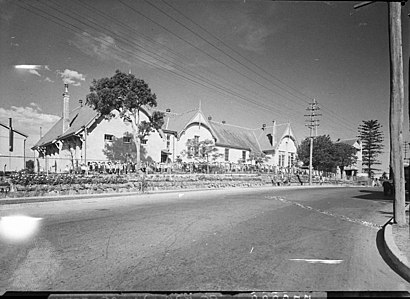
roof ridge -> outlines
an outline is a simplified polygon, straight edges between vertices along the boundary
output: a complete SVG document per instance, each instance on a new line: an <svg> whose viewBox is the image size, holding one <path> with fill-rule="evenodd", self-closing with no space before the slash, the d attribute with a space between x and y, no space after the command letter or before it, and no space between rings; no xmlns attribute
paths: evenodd
<svg viewBox="0 0 410 299"><path fill-rule="evenodd" d="M287 125L291 126L290 125L289 121L288 123L275 124L275 125L266 126L265 129L269 128L273 128L274 127ZM260 126L259 128L251 129L249 130L256 130L254 131L258 130L261 130Z"/></svg>
<svg viewBox="0 0 410 299"><path fill-rule="evenodd" d="M254 130L250 128L249 128L236 125L224 123L210 120L211 124L212 123L220 124L226 126L230 126L239 128L249 130Z"/></svg>
<svg viewBox="0 0 410 299"><path fill-rule="evenodd" d="M177 117L182 116L189 113L196 111L197 111L197 109L194 109L180 113L170 112L166 112L165 110L165 113L170 117ZM164 111L160 111L163 112L164 112Z"/></svg>

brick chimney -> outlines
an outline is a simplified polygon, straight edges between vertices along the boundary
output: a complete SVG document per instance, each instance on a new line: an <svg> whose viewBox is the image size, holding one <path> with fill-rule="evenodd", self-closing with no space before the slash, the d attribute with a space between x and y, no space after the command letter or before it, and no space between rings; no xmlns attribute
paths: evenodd
<svg viewBox="0 0 410 299"><path fill-rule="evenodd" d="M68 130L69 126L69 121L70 123L69 116L69 97L68 88L68 84L65 84L65 90L63 94L63 116L62 114L63 122L63 132L61 133L65 133Z"/></svg>
<svg viewBox="0 0 410 299"><path fill-rule="evenodd" d="M272 146L273 146L277 145L275 143L276 127L276 121L274 120L271 122L273 123L272 132Z"/></svg>

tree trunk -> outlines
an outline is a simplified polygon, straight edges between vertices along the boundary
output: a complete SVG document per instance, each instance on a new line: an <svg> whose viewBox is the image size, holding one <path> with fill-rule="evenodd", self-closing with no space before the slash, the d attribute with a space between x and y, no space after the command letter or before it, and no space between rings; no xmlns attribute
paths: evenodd
<svg viewBox="0 0 410 299"><path fill-rule="evenodd" d="M139 125L140 121L139 114L139 110L137 110L136 114L133 114L132 116L132 120L133 138L136 145L136 170L137 172L140 171L141 167L140 149L141 147L141 140L138 135L139 135Z"/></svg>

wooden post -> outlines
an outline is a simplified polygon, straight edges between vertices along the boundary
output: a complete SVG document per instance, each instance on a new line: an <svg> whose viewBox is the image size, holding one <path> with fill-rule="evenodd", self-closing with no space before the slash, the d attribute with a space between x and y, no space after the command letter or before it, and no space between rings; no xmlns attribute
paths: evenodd
<svg viewBox="0 0 410 299"><path fill-rule="evenodd" d="M395 195L394 196L394 222L401 226L406 225L405 212L405 184L403 158L402 148L403 140L403 119L404 97L403 67L402 50L401 14L401 2L388 2L389 12L389 26L390 48L390 74L391 78L390 83L390 143L391 159L393 174Z"/></svg>

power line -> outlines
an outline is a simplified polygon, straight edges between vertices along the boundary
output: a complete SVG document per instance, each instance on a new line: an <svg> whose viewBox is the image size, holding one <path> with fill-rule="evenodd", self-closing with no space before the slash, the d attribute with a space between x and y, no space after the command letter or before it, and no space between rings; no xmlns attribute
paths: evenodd
<svg viewBox="0 0 410 299"><path fill-rule="evenodd" d="M251 103L259 107L272 112L272 108L276 110L281 110L278 108L274 108L270 106L251 99L229 89L222 85L218 84L211 80L200 75L194 74L191 72L185 70L181 70L180 64L177 66L174 61L165 58L161 56L157 56L153 55L152 51L147 50L143 47L142 47L126 38L123 37L112 31L110 31L118 36L128 44L130 44L134 47L138 46L145 54L154 59L160 63L167 63L171 64L175 68L179 68L178 70L196 78L197 80L192 80L191 78L179 73L174 72L176 71L165 70L161 68L162 71L166 71L171 72L176 75L184 79L207 88L211 88L216 91L220 94L226 95L227 93L232 95L243 100ZM136 55L128 50L120 48L124 51L129 54L150 65L156 65L153 63L140 56ZM68 29L70 29L76 32L78 31L82 32L82 29L77 26L73 25L73 24L55 16L51 16L73 27ZM102 25L92 21L91 22L98 27L92 26L78 19L76 20L80 22L88 27L90 27L98 32L100 26ZM102 43L108 46L112 46L103 39L96 37L91 37L95 40L98 40ZM179 38L183 40L189 44L189 42L184 39L177 36ZM214 58L213 56L206 53L209 57ZM51 21L60 25L60 24L48 18ZM43 11L46 15L50 15L48 13ZM90 21L90 19L85 17L86 20ZM33 8L38 9L37 7L30 6ZM290 113L295 113L291 109ZM118 51L118 49L114 49L112 50ZM271 91L274 92L273 90L266 88ZM237 70L233 69L234 71L238 72ZM57 11L55 8L51 8ZM63 14L60 10L59 12ZM78 29L77 30L73 29L74 28ZM261 85L258 81L257 83ZM200 82L196 81L201 80ZM42 16L46 18L48 17ZM122 54L120 51L120 55Z"/></svg>
<svg viewBox="0 0 410 299"><path fill-rule="evenodd" d="M161 0L164 4L171 8L187 19L192 23L211 36L217 40L226 47L243 59L259 70L276 80L280 82L287 87L307 98L311 100L307 95L299 91L278 78L267 72L262 68L258 66L228 45L223 41L203 27L177 9L169 3L168 3L163 0ZM171 16L166 12L157 6L149 2L145 1L147 3L151 6L155 8L170 18L206 42L214 48L218 50L242 66L251 71L255 73L254 69L253 70L224 51L220 48L216 46L201 35L194 31L178 20ZM261 75L260 73L256 73L258 75L267 81L273 84L296 98L301 99L304 103L308 103L308 101L301 97L296 95L288 90L274 83L269 79L265 76ZM346 121L338 116L338 115L330 109L324 108L331 113L339 120L347 124L347 128L351 129L350 128L350 122Z"/></svg>
<svg viewBox="0 0 410 299"><path fill-rule="evenodd" d="M213 90L223 95L230 94L245 101L252 103L257 106L263 109L270 111L275 111L271 106L262 104L256 101L245 97L240 94L228 89L218 85L213 82L209 80L205 84L198 81L194 80L190 77L184 75L170 70L161 68L160 71L170 72L184 79L207 88L213 88ZM50 21L59 25L67 28L75 32L83 32L83 30L77 26L53 15L52 17L74 28L68 27L45 16L41 14L36 13L36 14L45 18ZM118 46L122 50L128 53L133 56L137 56L138 59L150 65L155 66L155 64L151 62L145 60L144 58L140 57L134 53L129 51ZM99 40L103 44L110 47L113 46L105 40L97 37L93 37L94 40ZM51 16L46 12L36 7L29 5L30 7L40 11L45 14ZM93 29L97 28L88 25L82 21L80 22ZM26 7L20 6L23 8L35 13L34 11L29 9ZM128 43L133 43L128 40L127 39ZM204 78L202 79L206 81L208 79ZM195 74L191 74L191 76L195 76ZM118 49L113 48L114 51ZM225 93L221 92L222 89ZM76 30L72 28L78 29ZM136 46L135 44L132 46Z"/></svg>

